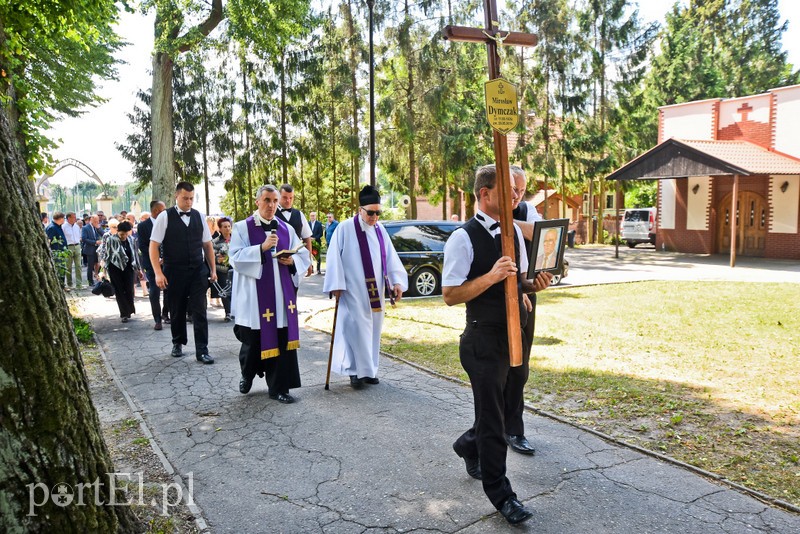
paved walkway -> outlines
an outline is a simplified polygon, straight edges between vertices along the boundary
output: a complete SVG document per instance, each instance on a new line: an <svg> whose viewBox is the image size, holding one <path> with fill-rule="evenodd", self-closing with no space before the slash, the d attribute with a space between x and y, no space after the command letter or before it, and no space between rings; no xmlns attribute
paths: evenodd
<svg viewBox="0 0 800 534"><path fill-rule="evenodd" d="M113 301L89 295L83 306L117 375L151 430L159 447L186 483L192 482L194 500L211 532L328 533L453 532L476 533L513 531L485 498L479 482L467 477L462 461L453 454L450 443L472 423L471 390L384 357L381 364L381 383L355 392L342 377L335 377L328 392L324 388L329 336L314 331L302 330L300 357L303 387L292 391L299 402L285 406L269 399L264 382L257 380L249 395L239 394L238 343L218 307L210 310L210 348L217 361L208 367L195 361L191 339L184 358L172 359L169 329L153 332L146 301L137 297L138 315L128 324L120 324ZM691 472L606 441L571 426L526 413L527 433L538 449L534 458L509 453L509 476L520 499L535 511L535 517L518 530L540 533L800 533L800 516L775 508ZM314 276L302 287L300 305L308 311L332 305L320 292L322 277ZM566 282L580 279L578 265L590 261L569 252L574 270Z"/></svg>

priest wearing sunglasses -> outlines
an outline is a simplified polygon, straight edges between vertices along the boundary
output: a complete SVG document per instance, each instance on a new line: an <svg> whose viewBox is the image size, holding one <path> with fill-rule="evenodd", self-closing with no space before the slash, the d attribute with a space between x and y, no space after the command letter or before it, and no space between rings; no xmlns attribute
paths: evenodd
<svg viewBox="0 0 800 534"><path fill-rule="evenodd" d="M351 386L355 389L360 389L366 384L379 384L378 373L381 330L386 306L394 304L408 287L408 278L404 267L386 231L378 221L381 214L380 193L373 187L367 184L359 194L360 207L355 217L341 222L331 237L326 258L326 269L323 292L334 294L339 300L339 309L336 329L334 337L331 370L341 375L349 376Z"/></svg>

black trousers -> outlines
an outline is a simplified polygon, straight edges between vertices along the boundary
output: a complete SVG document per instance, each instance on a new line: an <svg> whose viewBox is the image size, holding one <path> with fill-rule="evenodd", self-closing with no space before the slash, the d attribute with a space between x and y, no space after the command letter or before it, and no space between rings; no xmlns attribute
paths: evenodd
<svg viewBox="0 0 800 534"><path fill-rule="evenodd" d="M168 283L168 289L166 297L171 319L171 331L173 344L188 345L186 320L187 312L191 313L192 319L196 355L208 354L208 327L206 313L206 293L209 286L208 278L210 273L207 263L203 263L194 269L165 265L163 271Z"/></svg>
<svg viewBox="0 0 800 534"><path fill-rule="evenodd" d="M162 323L162 318L168 316L168 312L167 293L165 289L164 293L164 303L162 308L161 301L161 295L162 291L157 285L155 279L155 274L151 264L148 263L144 268L145 271L149 294L149 300L151 307L151 312L155 323Z"/></svg>
<svg viewBox="0 0 800 534"><path fill-rule="evenodd" d="M110 278L110 282L114 289L116 301L120 312L120 317L129 317L135 313L134 296L134 269L129 265L125 270L121 270L110 262L107 266L107 270Z"/></svg>
<svg viewBox="0 0 800 534"><path fill-rule="evenodd" d="M288 334L288 328L278 328L279 356L261 360L260 331L239 325L234 325L234 333L236 337L242 344L239 355L240 366L243 377L251 378L257 376L265 376L270 393L274 394L287 393L292 389L301 387L299 368L296 350L287 350Z"/></svg>
<svg viewBox="0 0 800 534"><path fill-rule="evenodd" d="M507 389L518 386L510 377L511 372L506 325L481 325L474 323L468 323L461 337L459 352L462 365L469 376L474 398L475 420L473 426L456 440L454 447L459 456L472 458L479 457L482 476L483 489L494 506L499 510L507 497L516 496L506 475L506 464L507 446L505 440L505 401Z"/></svg>
<svg viewBox="0 0 800 534"><path fill-rule="evenodd" d="M94 272L95 266L97 262L97 256L96 252L86 253L86 279L89 286L93 285L94 281Z"/></svg>
<svg viewBox="0 0 800 534"><path fill-rule="evenodd" d="M524 387L529 377L529 364L535 323L536 301L535 294L529 294L534 309L528 314L524 328L523 361L521 366L509 369L508 382L505 392L504 414L505 418L505 433L511 435L525 435L523 418L524 406Z"/></svg>
<svg viewBox="0 0 800 534"><path fill-rule="evenodd" d="M231 289L226 297L221 297L224 308L226 315L229 315L231 312L231 300L233 279L234 273L233 269L229 269L225 276L225 280L220 280L220 284L224 287L224 286L229 285Z"/></svg>

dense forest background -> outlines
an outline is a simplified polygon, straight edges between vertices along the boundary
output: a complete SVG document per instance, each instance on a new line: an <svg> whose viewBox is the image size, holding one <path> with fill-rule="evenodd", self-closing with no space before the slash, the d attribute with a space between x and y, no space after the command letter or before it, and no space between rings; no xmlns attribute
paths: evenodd
<svg viewBox="0 0 800 534"><path fill-rule="evenodd" d="M350 212L360 184L368 174L368 2L352 0L309 2L303 0L214 2L150 0L143 7L156 13L155 35L156 49L151 85L140 87L137 104L130 111L127 140L117 147L135 167L136 188L167 199L179 178L198 184L225 183L221 210L242 219L252 208L252 194L262 182L290 183L298 190L297 205L304 210ZM602 177L656 143L657 106L708 98L741 96L799 82L798 71L788 63L780 41L784 30L776 0L692 0L669 7L664 25L642 23L633 0L508 0L500 17L502 29L537 33L540 44L530 49L502 48L502 74L519 87L522 120L517 130L518 140L511 156L528 170L532 188L541 182L565 195L588 193L603 198L607 186ZM377 178L381 190L411 197L405 217L416 218L416 197L423 196L447 214L446 203L461 191L470 192L474 167L492 160L491 134L484 117L483 84L486 80L486 51L481 44L452 43L441 39L441 29L448 24L477 26L483 18L483 2L472 0L374 1ZM626 205L653 205L654 184L634 184L626 194Z"/></svg>

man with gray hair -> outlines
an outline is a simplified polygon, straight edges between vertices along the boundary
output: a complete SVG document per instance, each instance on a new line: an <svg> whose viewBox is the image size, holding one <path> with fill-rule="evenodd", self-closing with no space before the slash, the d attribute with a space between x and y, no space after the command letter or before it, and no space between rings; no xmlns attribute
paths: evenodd
<svg viewBox="0 0 800 534"><path fill-rule="evenodd" d="M512 379L520 372L520 367L510 367L507 326L505 279L513 276L517 282L521 329L531 308L528 293L547 288L553 275L540 272L533 282L526 277L528 264L522 232L515 226L515 257L501 255L499 222L502 210L508 208L500 203L495 165L487 165L477 169L474 188L477 209L474 217L452 233L445 246L442 280L443 299L447 305L466 304L466 327L460 339L459 350L460 362L469 376L474 398L475 416L474 424L453 443L454 452L464 460L468 475L482 481L484 492L509 523L516 524L526 521L534 515L517 498L506 475L506 456L507 398L521 397L524 381ZM519 197L510 176L512 183L512 201ZM523 348L529 342L521 332Z"/></svg>
<svg viewBox="0 0 800 534"><path fill-rule="evenodd" d="M255 376L266 377L270 398L286 405L295 402L289 390L301 387L297 353L299 346L299 325L296 293L301 279L311 263L310 255L291 225L276 215L279 199L278 189L271 184L259 187L256 198L257 210L244 221L237 222L234 226L228 251L230 264L234 271L232 294L231 313L235 318L234 334L242 344L239 354L241 377L239 384L239 392L246 395L250 390Z"/></svg>

